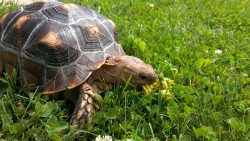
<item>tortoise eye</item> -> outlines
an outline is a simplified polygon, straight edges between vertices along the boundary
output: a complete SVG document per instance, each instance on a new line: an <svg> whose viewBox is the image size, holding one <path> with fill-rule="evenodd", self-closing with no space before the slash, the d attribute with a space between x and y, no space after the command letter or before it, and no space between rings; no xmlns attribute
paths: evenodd
<svg viewBox="0 0 250 141"><path fill-rule="evenodd" d="M139 76L140 79L142 80L146 80L147 78L148 77L144 74L140 73Z"/></svg>

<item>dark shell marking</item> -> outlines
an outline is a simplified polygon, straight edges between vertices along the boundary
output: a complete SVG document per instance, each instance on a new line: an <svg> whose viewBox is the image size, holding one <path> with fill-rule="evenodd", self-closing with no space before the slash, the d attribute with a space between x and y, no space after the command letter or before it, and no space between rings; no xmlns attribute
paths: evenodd
<svg viewBox="0 0 250 141"><path fill-rule="evenodd" d="M23 81L31 87L34 86L39 86L44 94L49 94L76 87L88 78L91 73L102 65L109 56L120 55L124 55L124 52L118 42L115 25L112 21L101 15L89 8L71 4L66 4L59 2L37 2L32 4L25 6L4 15L0 21L0 73L4 71L10 74L14 68L18 70Z"/></svg>

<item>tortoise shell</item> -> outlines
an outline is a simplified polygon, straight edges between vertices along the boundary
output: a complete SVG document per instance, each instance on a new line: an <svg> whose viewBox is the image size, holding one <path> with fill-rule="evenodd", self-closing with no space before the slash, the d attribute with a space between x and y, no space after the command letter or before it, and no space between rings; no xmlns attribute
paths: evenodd
<svg viewBox="0 0 250 141"><path fill-rule="evenodd" d="M14 69L18 69L19 74L23 81L30 87L39 86L42 93L49 94L76 87L86 80L91 74L95 70L101 67L109 56L121 55L125 55L123 50L118 42L115 25L112 21L89 8L80 6L73 4L67 4L59 2L35 2L35 3L28 5L22 7L4 15L0 21L0 73L5 71L10 75Z"/></svg>

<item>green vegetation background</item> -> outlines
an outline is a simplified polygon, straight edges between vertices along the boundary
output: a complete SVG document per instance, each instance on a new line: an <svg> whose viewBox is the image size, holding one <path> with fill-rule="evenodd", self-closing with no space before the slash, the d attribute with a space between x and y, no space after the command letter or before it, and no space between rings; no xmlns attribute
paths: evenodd
<svg viewBox="0 0 250 141"><path fill-rule="evenodd" d="M157 73L161 73L165 76L175 81L172 92L172 99L165 99L158 90L147 95L133 90L123 90L118 88L105 94L101 103L101 110L95 115L93 123L83 130L75 127L70 127L67 121L71 114L66 102L61 100L52 100L47 97L24 91L20 87L16 87L16 78L2 77L0 83L0 140L90 140L99 135L111 135L114 140L118 139L123 140L127 139L140 140L172 140L176 141L195 140L250 140L250 32L250 0L244 0L129 0L109 0L103 1L99 0L71 1L65 1L88 6L92 8L111 19L116 23L121 44L127 54L139 57L154 67ZM12 5L4 6L0 3L0 16L18 6ZM215 50L221 50L222 54L215 54Z"/></svg>

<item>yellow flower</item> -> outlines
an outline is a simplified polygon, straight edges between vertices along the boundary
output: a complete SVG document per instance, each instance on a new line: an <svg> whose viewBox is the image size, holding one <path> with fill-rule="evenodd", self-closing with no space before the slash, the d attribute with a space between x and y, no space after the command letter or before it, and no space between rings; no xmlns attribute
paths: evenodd
<svg viewBox="0 0 250 141"><path fill-rule="evenodd" d="M174 86L174 80L167 78L164 77L163 74L160 74L157 81L154 83L149 85L145 85L144 84L143 89L146 94L150 93L156 89L160 90L160 92L162 95L164 99L168 100L172 98L171 90L172 86L173 84Z"/></svg>
<svg viewBox="0 0 250 141"><path fill-rule="evenodd" d="M168 91L170 90L161 90L160 92L163 97L165 100L169 100L172 99L172 94Z"/></svg>

